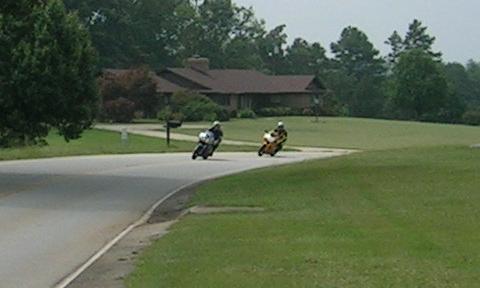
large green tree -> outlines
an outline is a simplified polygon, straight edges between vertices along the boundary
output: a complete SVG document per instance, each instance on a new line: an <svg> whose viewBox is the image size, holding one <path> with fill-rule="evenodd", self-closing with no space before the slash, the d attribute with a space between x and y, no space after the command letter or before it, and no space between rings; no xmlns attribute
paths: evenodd
<svg viewBox="0 0 480 288"><path fill-rule="evenodd" d="M379 56L379 52L368 39L367 35L356 27L348 27L343 30L339 41L331 44L331 49L335 57L334 67L336 67L337 73L345 75L334 79L343 81L337 82L330 82L331 88L338 93L338 97L342 102L346 104L350 115L355 116L369 117L380 116L385 102L385 98L382 89L385 73L385 69L384 60ZM341 86L350 87L350 89L345 89Z"/></svg>
<svg viewBox="0 0 480 288"><path fill-rule="evenodd" d="M433 44L435 43L436 37L430 36L427 32L428 27L423 25L421 21L414 19L414 21L410 24L407 32L403 42L404 50L411 50L415 49L422 50L427 53L431 56L436 60L440 60L442 53L433 51Z"/></svg>
<svg viewBox="0 0 480 288"><path fill-rule="evenodd" d="M431 56L436 60L440 61L441 59L442 53L433 51L433 46L436 40L436 38L428 34L428 27L423 25L421 21L414 19L412 23L410 23L407 31L405 36L402 38L398 32L395 30L385 43L391 47L391 50L387 56L387 59L392 69L398 61L400 56L403 52L416 49L421 50L427 53Z"/></svg>
<svg viewBox="0 0 480 288"><path fill-rule="evenodd" d="M287 40L288 36L285 32L286 25L279 25L267 33L260 39L258 41L259 49L259 53L262 60L265 66L265 72L273 74L288 74L286 63L286 53L285 48L287 44Z"/></svg>
<svg viewBox="0 0 480 288"><path fill-rule="evenodd" d="M312 74L317 75L324 71L328 65L328 60L326 56L326 50L322 47L320 43L310 43L302 38L297 38L291 45L287 47L286 52L286 63L288 71L288 74L296 74L300 75L305 74Z"/></svg>
<svg viewBox="0 0 480 288"><path fill-rule="evenodd" d="M476 94L475 84L467 72L467 69L462 64L458 63L448 63L444 67L449 85L456 95L457 94L465 103L472 104L475 102Z"/></svg>
<svg viewBox="0 0 480 288"><path fill-rule="evenodd" d="M396 109L400 118L414 120L428 120L435 121L439 120L441 111L445 108L449 98L449 93L447 81L442 69L441 64L435 61L432 55L421 49L413 49L402 54L394 71L395 82L396 84L393 100Z"/></svg>
<svg viewBox="0 0 480 288"><path fill-rule="evenodd" d="M97 105L97 99L95 73L95 53L91 45L88 33L75 15L67 14L61 0L29 1L6 0L0 3L0 128L0 146L27 145L42 142L51 128L56 128L67 141L80 137L82 131L90 126L95 116Z"/></svg>
<svg viewBox="0 0 480 288"><path fill-rule="evenodd" d="M473 106L476 106L480 108L480 62L476 62L472 60L470 60L467 64L466 68L469 79L471 82L473 87L472 88L472 94L470 99L468 99L469 104Z"/></svg>
<svg viewBox="0 0 480 288"><path fill-rule="evenodd" d="M76 11L90 31L94 45L100 56L100 68L127 68L141 64L148 64L155 69L176 64L177 54L180 48L179 35L182 28L190 21L190 17L182 17L185 9L192 8L188 1L180 0L140 0L134 1L126 0L99 1L95 0L64 0L67 7L70 11Z"/></svg>
<svg viewBox="0 0 480 288"><path fill-rule="evenodd" d="M404 49L404 45L402 37L401 37L397 31L394 31L392 34L385 43L385 44L390 45L391 49L387 57L388 62L390 66L394 66L396 64L401 53Z"/></svg>

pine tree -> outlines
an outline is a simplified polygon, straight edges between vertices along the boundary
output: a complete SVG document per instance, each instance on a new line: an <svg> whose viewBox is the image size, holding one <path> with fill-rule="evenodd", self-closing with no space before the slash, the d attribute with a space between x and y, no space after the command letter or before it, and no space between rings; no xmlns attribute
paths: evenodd
<svg viewBox="0 0 480 288"><path fill-rule="evenodd" d="M424 51L430 55L436 60L440 60L442 53L440 52L434 52L432 47L435 42L436 38L431 36L427 32L427 27L423 25L421 21L415 19L409 26L409 28L404 40L403 45L405 50L419 49Z"/></svg>
<svg viewBox="0 0 480 288"><path fill-rule="evenodd" d="M388 55L387 58L388 62L391 66L396 64L401 53L404 49L403 39L402 38L397 31L392 32L394 33L388 38L388 40L384 43L391 46L391 51Z"/></svg>

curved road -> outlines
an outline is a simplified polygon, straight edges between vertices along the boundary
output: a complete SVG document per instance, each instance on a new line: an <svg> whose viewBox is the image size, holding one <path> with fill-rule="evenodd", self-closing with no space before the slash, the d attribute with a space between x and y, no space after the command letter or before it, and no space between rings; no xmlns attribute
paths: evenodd
<svg viewBox="0 0 480 288"><path fill-rule="evenodd" d="M70 273L82 264L125 228L140 218L154 203L179 187L206 179L234 173L250 169L296 162L316 158L324 158L342 155L348 153L340 150L309 153L284 153L281 157L269 158L260 158L251 153L230 153L218 154L214 159L207 161L190 161L190 154L180 154L105 156L94 156L20 161L0 162L0 279L2 288L52 287Z"/></svg>

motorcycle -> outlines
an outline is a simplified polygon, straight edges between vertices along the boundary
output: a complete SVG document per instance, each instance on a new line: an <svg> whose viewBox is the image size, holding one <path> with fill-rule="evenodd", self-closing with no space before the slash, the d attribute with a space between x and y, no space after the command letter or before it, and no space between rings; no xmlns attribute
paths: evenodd
<svg viewBox="0 0 480 288"><path fill-rule="evenodd" d="M198 143L193 152L192 157L193 160L197 159L197 157L201 157L206 160L211 156L213 156L213 153L216 142L214 135L211 131L204 131L206 132L201 132L198 137L199 139Z"/></svg>
<svg viewBox="0 0 480 288"><path fill-rule="evenodd" d="M265 133L262 140L262 145L258 151L258 156L262 157L264 154L268 154L273 157L274 156L278 153L281 149L280 143L284 142L285 138L280 138L272 131L265 131Z"/></svg>

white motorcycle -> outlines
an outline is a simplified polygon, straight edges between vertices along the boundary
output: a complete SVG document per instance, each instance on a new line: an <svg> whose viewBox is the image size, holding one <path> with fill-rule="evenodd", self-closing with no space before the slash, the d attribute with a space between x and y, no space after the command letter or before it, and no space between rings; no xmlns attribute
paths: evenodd
<svg viewBox="0 0 480 288"><path fill-rule="evenodd" d="M214 148L218 141L219 140L215 140L214 134L210 131L206 130L208 131L202 132L200 133L198 137L199 139L198 143L193 152L192 157L193 160L197 159L197 157L201 157L206 160L207 159L211 156L213 156L213 154Z"/></svg>

